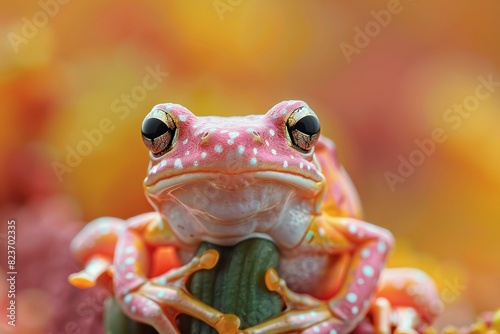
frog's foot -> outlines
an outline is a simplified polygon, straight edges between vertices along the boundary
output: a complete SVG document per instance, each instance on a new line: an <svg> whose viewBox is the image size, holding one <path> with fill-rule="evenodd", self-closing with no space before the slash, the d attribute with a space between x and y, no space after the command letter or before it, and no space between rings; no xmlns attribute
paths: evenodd
<svg viewBox="0 0 500 334"><path fill-rule="evenodd" d="M375 332L383 334L390 333L393 328L395 333L402 334L414 334L421 325L427 326L430 325L442 307L435 285L431 278L423 272L417 269L407 268L391 268L383 271L376 297L370 311L372 315Z"/></svg>
<svg viewBox="0 0 500 334"><path fill-rule="evenodd" d="M379 334L389 334L393 332L394 334L417 334L416 326L420 320L414 309L410 307L398 307L392 308L388 300L385 298L378 297L374 302L371 308L374 329L374 333ZM392 330L394 327L394 332Z"/></svg>
<svg viewBox="0 0 500 334"><path fill-rule="evenodd" d="M277 293L281 296L285 303L286 307L285 311L278 316L250 328L240 331L239 333L251 334L264 333L286 333L290 332L311 333L330 333L331 330L337 329L341 320L333 315L325 302L314 298L308 295L295 293L288 288L285 282L274 269L270 268L266 273L265 278L265 282L268 289Z"/></svg>
<svg viewBox="0 0 500 334"><path fill-rule="evenodd" d="M149 294L152 290L141 288L139 291L129 294L119 301L128 316L140 322L146 323L152 326L161 334L180 333L175 324L175 319L178 312L164 312L163 305L170 305L170 310L180 303L191 303L189 297L185 296L176 288L167 287L157 292L157 295L153 298ZM206 322L217 330L218 333L225 334L233 334L237 333L240 323L239 319L235 315L227 314L223 314L219 313L200 317L200 319ZM195 317L198 315L193 312L189 314ZM170 299L175 297L177 301ZM185 302L180 301L185 298Z"/></svg>
<svg viewBox="0 0 500 334"><path fill-rule="evenodd" d="M121 300L121 305L128 309L128 313L135 319L141 321L141 320L151 324L161 333L176 333L161 328L168 321L172 327L176 317L180 313L189 315L206 323L216 329L218 333L233 334L237 332L240 324L239 318L235 315L222 313L197 299L188 292L185 285L190 276L197 271L204 269L210 269L214 267L218 260L219 256L217 250L209 250L199 256L196 256L188 263L182 267L171 270L164 274L151 280L143 285L136 291L130 294L124 296ZM156 312L157 308L164 311L163 316L157 315L149 322L147 314ZM141 314L135 313L140 309L143 313Z"/></svg>

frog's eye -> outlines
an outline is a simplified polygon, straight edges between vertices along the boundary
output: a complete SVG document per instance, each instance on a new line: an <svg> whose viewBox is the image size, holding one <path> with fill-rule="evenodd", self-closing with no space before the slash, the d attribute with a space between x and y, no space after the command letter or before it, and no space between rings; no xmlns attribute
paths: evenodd
<svg viewBox="0 0 500 334"><path fill-rule="evenodd" d="M143 140L145 144L155 157L161 156L172 148L177 128L174 120L170 114L162 110L157 109L150 112L143 121L141 131Z"/></svg>
<svg viewBox="0 0 500 334"><path fill-rule="evenodd" d="M320 123L318 118L312 110L306 107L300 107L292 112L288 118L286 124L290 140L294 146L300 151L307 153L315 146L320 134Z"/></svg>

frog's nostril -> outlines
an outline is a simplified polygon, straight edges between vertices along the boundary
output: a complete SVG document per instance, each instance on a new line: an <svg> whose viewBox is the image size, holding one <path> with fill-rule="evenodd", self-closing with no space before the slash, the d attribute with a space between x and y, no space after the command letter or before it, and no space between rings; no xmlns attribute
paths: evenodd
<svg viewBox="0 0 500 334"><path fill-rule="evenodd" d="M202 140L207 138L209 136L209 132L207 131L205 131L202 135L201 140L202 138Z"/></svg>
<svg viewBox="0 0 500 334"><path fill-rule="evenodd" d="M254 130L252 132L255 137L259 137L260 139L260 133Z"/></svg>

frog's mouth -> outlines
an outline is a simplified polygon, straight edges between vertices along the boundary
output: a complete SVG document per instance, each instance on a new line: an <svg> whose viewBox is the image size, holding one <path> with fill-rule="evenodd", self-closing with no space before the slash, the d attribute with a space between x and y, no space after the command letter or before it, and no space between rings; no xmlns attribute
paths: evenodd
<svg viewBox="0 0 500 334"><path fill-rule="evenodd" d="M291 199L315 203L314 207L318 207L322 196L323 188L323 183L314 181L297 175L268 171L270 172L256 172L241 174L201 173L185 174L162 180L151 186L146 188L148 197L160 207L164 207L166 202L181 206L192 215L201 216L211 221L216 221L222 224L232 224L250 220L261 214L282 210Z"/></svg>
<svg viewBox="0 0 500 334"><path fill-rule="evenodd" d="M269 171L256 172L237 174L213 173L191 173L183 174L163 179L153 184L145 186L145 190L149 195L158 196L189 184L197 183L202 184L210 184L219 189L238 190L246 187L257 182L266 182L278 184L286 184L301 190L308 196L315 196L322 191L324 185L324 181L317 181L303 177L304 176L288 173Z"/></svg>

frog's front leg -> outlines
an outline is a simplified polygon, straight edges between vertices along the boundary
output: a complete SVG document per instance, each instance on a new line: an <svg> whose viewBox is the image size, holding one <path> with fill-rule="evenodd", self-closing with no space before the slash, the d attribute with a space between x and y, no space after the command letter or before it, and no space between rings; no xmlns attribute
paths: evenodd
<svg viewBox="0 0 500 334"><path fill-rule="evenodd" d="M282 295L287 303L288 309L281 315L256 326L245 330L244 333L283 333L291 331L296 331L302 333L346 333L352 330L356 325L367 313L375 293L380 274L385 264L387 253L393 242L392 235L386 230L359 220L348 218L337 218L324 215L314 219L305 237L294 251L300 254L307 254L315 255L324 254L335 255L349 253L351 258L344 279L338 292L330 300L304 303L305 299L287 289L283 289ZM273 286L267 282L268 288Z"/></svg>
<svg viewBox="0 0 500 334"><path fill-rule="evenodd" d="M218 260L218 254L212 250L194 258L186 265L180 268L176 268L156 278L148 279L147 274L149 270L151 254L157 245L178 245L179 243L167 224L162 221L160 215L155 215L151 221L142 222L140 221L132 222L117 243L114 259L114 265L115 269L113 277L115 296L119 305L128 316L138 321L150 324L160 333L178 333L175 323L175 319L179 313L184 313L205 322L213 327L220 333L235 333L239 326L239 319L233 315L224 314L196 299L185 289L185 284L190 275L198 270L212 268Z"/></svg>

